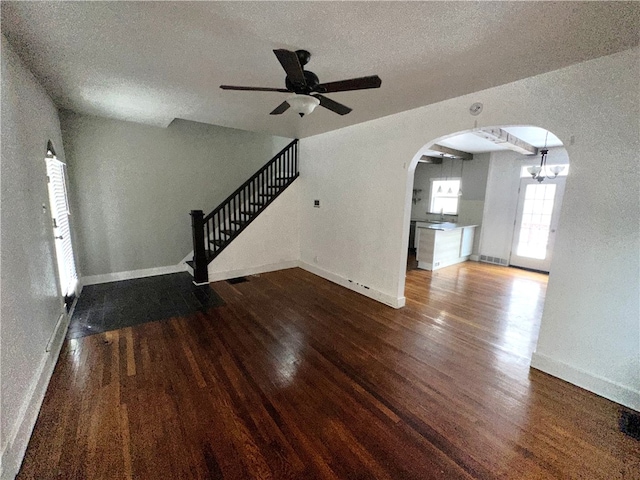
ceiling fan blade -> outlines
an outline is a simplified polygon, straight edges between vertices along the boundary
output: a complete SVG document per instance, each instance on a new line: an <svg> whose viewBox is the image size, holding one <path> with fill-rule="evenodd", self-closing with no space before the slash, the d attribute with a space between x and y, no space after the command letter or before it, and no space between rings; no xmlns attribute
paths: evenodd
<svg viewBox="0 0 640 480"><path fill-rule="evenodd" d="M283 113L290 108L290 104L286 101L282 103L271 112L270 111L270 115L278 115Z"/></svg>
<svg viewBox="0 0 640 480"><path fill-rule="evenodd" d="M289 93L289 90L280 88L258 87L234 86L226 85L221 85L220 88L224 90L228 90L251 91L255 91L276 92Z"/></svg>
<svg viewBox="0 0 640 480"><path fill-rule="evenodd" d="M322 95L317 94L312 96L316 97L320 102L320 106L328 109L340 115L345 115L351 112L353 110L346 106L326 97Z"/></svg>
<svg viewBox="0 0 640 480"><path fill-rule="evenodd" d="M300 63L298 56L295 52L283 49L277 49L273 51L281 64L291 82L297 85L306 86L306 81L304 75L303 69Z"/></svg>
<svg viewBox="0 0 640 480"><path fill-rule="evenodd" d="M327 83L318 85L315 90L322 93L326 93L346 91L366 89L379 88L381 85L381 79L376 75L372 76L362 77Z"/></svg>

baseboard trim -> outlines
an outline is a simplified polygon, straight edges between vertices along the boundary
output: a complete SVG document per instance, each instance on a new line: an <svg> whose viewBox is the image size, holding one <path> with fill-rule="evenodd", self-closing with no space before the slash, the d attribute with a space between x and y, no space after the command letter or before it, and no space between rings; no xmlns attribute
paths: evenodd
<svg viewBox="0 0 640 480"><path fill-rule="evenodd" d="M377 290L371 288L367 288L360 284L346 278L313 265L300 261L299 263L299 267L309 272L319 276L339 285L392 307L397 309L405 306L406 301L406 297L394 297Z"/></svg>
<svg viewBox="0 0 640 480"><path fill-rule="evenodd" d="M249 275L253 275L297 267L299 262L296 260L290 260L292 261L287 261L256 266L249 267L241 269L230 270L221 272L211 271L208 272L209 282L220 281Z"/></svg>
<svg viewBox="0 0 640 480"><path fill-rule="evenodd" d="M94 275L82 277L82 286L99 284L132 279L183 272L186 271L187 265L181 263L181 264L130 271L117 272L108 274Z"/></svg>
<svg viewBox="0 0 640 480"><path fill-rule="evenodd" d="M4 480L13 480L18 473L25 453L52 375L66 335L70 317L63 313L64 320L58 321L49 346L49 351L45 351L37 372L35 379L29 387L26 399L18 414L18 420L14 429L8 436L5 448L1 455L0 463L1 467L0 478Z"/></svg>
<svg viewBox="0 0 640 480"><path fill-rule="evenodd" d="M479 262L480 260L480 256L478 255L470 255L469 258L470 262L471 261Z"/></svg>
<svg viewBox="0 0 640 480"><path fill-rule="evenodd" d="M636 391L628 387L599 376L590 373L554 359L540 353L534 352L531 361L531 367L554 376L585 389L598 395L637 411L640 411L640 391Z"/></svg>

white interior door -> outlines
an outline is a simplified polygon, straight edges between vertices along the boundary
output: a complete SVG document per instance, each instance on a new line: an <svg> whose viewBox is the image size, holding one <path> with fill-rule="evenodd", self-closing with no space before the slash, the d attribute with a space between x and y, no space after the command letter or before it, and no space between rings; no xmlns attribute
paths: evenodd
<svg viewBox="0 0 640 480"><path fill-rule="evenodd" d="M555 179L547 178L541 183L531 178L523 177L520 184L518 204L510 260L510 265L549 272L550 265L563 195L566 177L562 176Z"/></svg>
<svg viewBox="0 0 640 480"><path fill-rule="evenodd" d="M77 275L71 239L69 217L69 205L65 177L65 164L54 158L46 158L47 175L49 195L55 241L56 256L62 295L70 298L75 292L77 284Z"/></svg>

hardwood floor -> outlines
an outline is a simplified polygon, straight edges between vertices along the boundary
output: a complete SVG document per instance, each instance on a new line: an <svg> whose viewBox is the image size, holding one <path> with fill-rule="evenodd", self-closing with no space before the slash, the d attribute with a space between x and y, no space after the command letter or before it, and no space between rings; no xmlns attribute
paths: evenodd
<svg viewBox="0 0 640 480"><path fill-rule="evenodd" d="M469 262L432 273L418 270L407 272L407 307L396 311L299 269L268 273L234 285L222 281L211 285L227 305L202 313L67 341L50 384L19 478L249 479L337 478L415 479L524 478L640 479L640 442L617 431L618 405L528 367L535 344L546 285L545 275L507 268Z"/></svg>

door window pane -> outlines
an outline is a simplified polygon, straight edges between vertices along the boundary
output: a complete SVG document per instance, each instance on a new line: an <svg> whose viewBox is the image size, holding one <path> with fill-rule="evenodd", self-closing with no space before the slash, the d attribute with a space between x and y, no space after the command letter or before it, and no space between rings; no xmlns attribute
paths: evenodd
<svg viewBox="0 0 640 480"><path fill-rule="evenodd" d="M522 222L519 234L517 250L516 254L519 256L540 259L545 259L547 254L547 247L551 221L551 212L553 208L556 186L555 184L541 184L537 185L526 185Z"/></svg>

